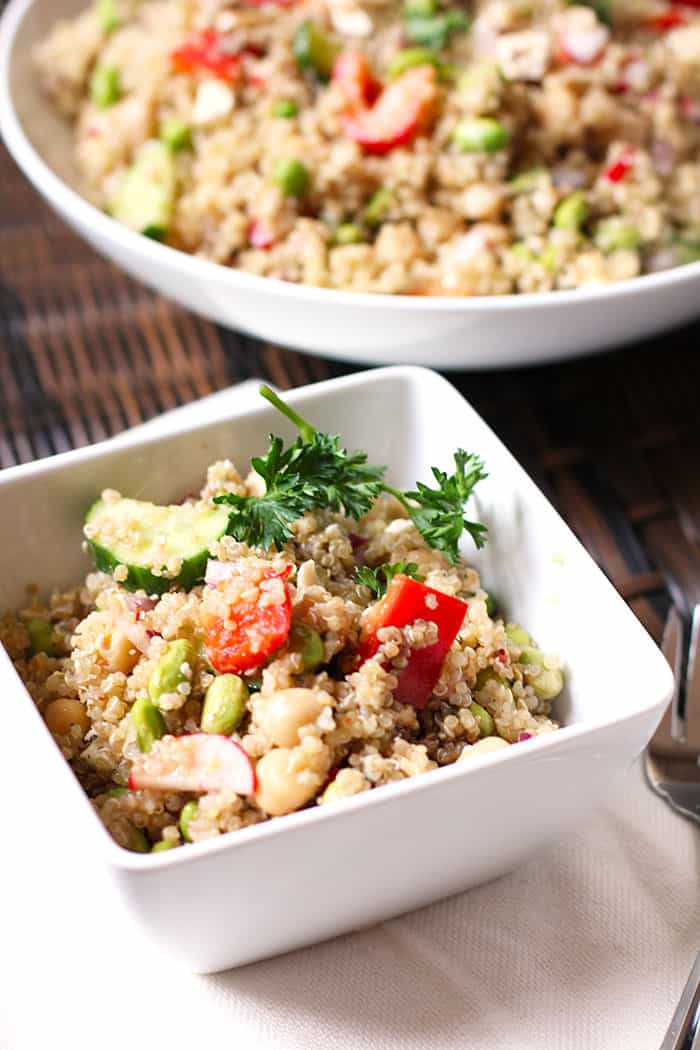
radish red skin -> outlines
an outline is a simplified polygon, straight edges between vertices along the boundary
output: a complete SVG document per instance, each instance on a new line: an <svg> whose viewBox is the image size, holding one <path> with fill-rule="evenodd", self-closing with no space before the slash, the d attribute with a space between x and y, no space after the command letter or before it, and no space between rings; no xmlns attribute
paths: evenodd
<svg viewBox="0 0 700 1050"><path fill-rule="evenodd" d="M379 604L376 617L372 620L372 632L361 642L360 653L361 662L375 655L380 645L376 631L387 626L405 627L420 619L436 623L438 630L438 640L434 645L412 650L409 655L407 666L398 673L398 682L394 695L397 700L421 709L426 706L439 677L447 654L461 628L468 609L468 603L430 587L402 574L397 574L393 579L385 596Z"/></svg>

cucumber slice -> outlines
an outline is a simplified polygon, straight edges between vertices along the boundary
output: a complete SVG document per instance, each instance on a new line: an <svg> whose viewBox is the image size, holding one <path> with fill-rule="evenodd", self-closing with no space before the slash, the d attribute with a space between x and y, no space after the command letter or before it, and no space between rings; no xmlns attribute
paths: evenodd
<svg viewBox="0 0 700 1050"><path fill-rule="evenodd" d="M173 586L188 590L203 579L209 554L209 546L226 533L229 511L224 507L213 507L206 503L162 506L127 498L102 499L93 504L86 517L85 534L89 548L97 568L113 575L119 565L127 569L126 579L119 581L126 590L144 589L148 594L162 594Z"/></svg>
<svg viewBox="0 0 700 1050"><path fill-rule="evenodd" d="M155 239L162 240L167 234L172 218L176 188L176 170L173 154L166 144L157 140L148 140L140 149L132 166L125 175L111 204L111 214L119 222L133 230Z"/></svg>

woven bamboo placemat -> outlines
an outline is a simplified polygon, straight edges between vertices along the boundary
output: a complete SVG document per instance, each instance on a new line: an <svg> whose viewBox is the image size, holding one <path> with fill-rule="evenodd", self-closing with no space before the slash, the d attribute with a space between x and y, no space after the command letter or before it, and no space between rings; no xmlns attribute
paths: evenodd
<svg viewBox="0 0 700 1050"><path fill-rule="evenodd" d="M332 362L284 350L219 328L176 307L131 280L87 248L39 200L0 145L0 468L100 440L160 413L251 376L265 376L284 389L327 378L349 370ZM486 374L450 376L541 485L654 637L659 638L669 598L658 566L672 558L679 567L696 557L700 528L699 324L634 348L566 364Z"/></svg>

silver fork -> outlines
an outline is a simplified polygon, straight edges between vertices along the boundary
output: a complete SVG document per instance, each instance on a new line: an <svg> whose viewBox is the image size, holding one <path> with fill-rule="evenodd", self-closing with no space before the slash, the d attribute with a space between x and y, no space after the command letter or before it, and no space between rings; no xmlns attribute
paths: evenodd
<svg viewBox="0 0 700 1050"><path fill-rule="evenodd" d="M646 750L644 767L649 786L678 813L700 824L700 594L695 559L683 559L682 572L678 574L677 548L668 559L669 549L664 545L658 560L664 570L674 603L667 618L662 641L662 649L674 672L675 687L671 701L658 728ZM660 1050L700 1050L700 957L699 953ZM685 580L685 586L679 585L679 575Z"/></svg>
<svg viewBox="0 0 700 1050"><path fill-rule="evenodd" d="M645 771L649 786L675 810L700 824L700 603L683 615L673 606L667 619L662 640L662 649L674 672L675 686L671 701L655 734L650 742L645 755Z"/></svg>

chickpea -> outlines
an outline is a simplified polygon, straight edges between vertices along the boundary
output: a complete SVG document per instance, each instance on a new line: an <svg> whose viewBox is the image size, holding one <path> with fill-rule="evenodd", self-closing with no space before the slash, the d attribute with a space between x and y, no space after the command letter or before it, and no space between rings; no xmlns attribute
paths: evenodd
<svg viewBox="0 0 700 1050"><path fill-rule="evenodd" d="M105 658L110 671L128 674L132 671L139 659L140 653L124 633L119 630L115 630L105 637Z"/></svg>
<svg viewBox="0 0 700 1050"><path fill-rule="evenodd" d="M296 771L294 767L296 757L293 749L279 748L269 752L259 760L256 771L258 784L256 799L261 808L271 816L278 816L290 813L300 808L315 795L322 782L322 776L307 769Z"/></svg>
<svg viewBox="0 0 700 1050"><path fill-rule="evenodd" d="M90 719L84 706L79 700L68 698L59 698L48 704L44 711L44 719L48 727L53 734L62 736L68 733L73 725L78 725L84 735L90 726Z"/></svg>
<svg viewBox="0 0 700 1050"><path fill-rule="evenodd" d="M258 699L255 705L255 722L273 744L283 748L292 747L299 743L299 730L304 726L315 722L324 706L333 704L332 698L323 691L304 688L289 688Z"/></svg>
<svg viewBox="0 0 700 1050"><path fill-rule="evenodd" d="M508 741L496 736L490 736L480 739L472 745L466 746L462 751L458 760L461 762L477 756L496 751L509 746Z"/></svg>

